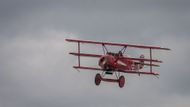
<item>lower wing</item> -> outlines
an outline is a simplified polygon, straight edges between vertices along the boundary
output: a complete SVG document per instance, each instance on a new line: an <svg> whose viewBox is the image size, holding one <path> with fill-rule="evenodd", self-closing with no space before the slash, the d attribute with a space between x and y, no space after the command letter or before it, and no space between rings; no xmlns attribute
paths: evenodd
<svg viewBox="0 0 190 107"><path fill-rule="evenodd" d="M158 73L154 72L144 72L132 70L116 70L116 72L120 72L134 74L139 74L152 75L160 75ZM79 69L93 70L104 71L103 69L99 68L92 67L80 66L73 66L74 68Z"/></svg>

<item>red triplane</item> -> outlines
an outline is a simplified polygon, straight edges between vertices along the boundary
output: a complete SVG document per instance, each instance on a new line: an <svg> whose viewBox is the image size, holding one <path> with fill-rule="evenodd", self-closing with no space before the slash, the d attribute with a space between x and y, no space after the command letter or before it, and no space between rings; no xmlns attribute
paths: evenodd
<svg viewBox="0 0 190 107"><path fill-rule="evenodd" d="M66 41L70 42L74 42L78 44L78 52L74 52L68 53L77 56L78 56L78 65L73 67L77 69L99 70L102 71L102 74L96 74L95 79L95 84L98 85L99 85L101 81L113 82L117 82L118 83L120 88L122 88L123 87L125 83L125 79L124 76L120 76L120 72L124 73L128 73L137 74L140 76L140 74L145 74L157 76L159 74L155 72L153 72L152 68L155 67L159 67L159 65L153 63L162 63L162 61L158 60L152 58L152 50L171 50L168 48L162 48L159 46L153 46L137 45L125 44L121 43L101 42L92 41L82 40L70 39L66 39ZM102 45L103 50L104 54L102 55L93 54L85 53L81 53L80 47L81 43ZM145 58L144 55L140 55L140 57L138 58L129 57L126 55L124 55L125 52L128 47L134 48L149 49L150 57L149 59ZM80 58L81 56L84 57L94 57L99 58L99 60L98 64L100 68L93 67L81 66L80 62ZM117 53L110 52L106 47L108 45L113 46L118 46L123 48ZM148 72L143 72L142 70L144 66L150 66L150 71ZM117 79L106 78L103 76L108 75L112 75L115 74L116 78Z"/></svg>

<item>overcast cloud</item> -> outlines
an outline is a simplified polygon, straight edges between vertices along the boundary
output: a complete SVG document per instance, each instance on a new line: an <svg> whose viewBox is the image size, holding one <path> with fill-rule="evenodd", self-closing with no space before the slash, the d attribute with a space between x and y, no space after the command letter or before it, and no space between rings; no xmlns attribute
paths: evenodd
<svg viewBox="0 0 190 107"><path fill-rule="evenodd" d="M134 107L189 107L190 103L190 77L189 67L190 43L190 1L188 0L98 0L12 0L1 0L0 3L0 107L71 107L75 106L82 107L127 107L125 106ZM122 42L137 44L156 45L171 48L173 51L163 51L161 52L155 51L155 56L164 61L160 68L154 69L160 73L160 79L149 76L145 76L129 75L125 74L127 82L124 88L120 89L117 84L108 83L102 82L99 87L94 85L94 77L97 72L84 71L78 72L71 66L77 63L77 58L69 55L68 52L75 51L76 45L65 42L65 38L77 38L91 40ZM83 49L88 52L100 52L98 46L91 48L84 46ZM97 65L91 61L91 59L88 59L83 62L84 64ZM131 49L132 53L145 52L140 50L135 51Z"/></svg>

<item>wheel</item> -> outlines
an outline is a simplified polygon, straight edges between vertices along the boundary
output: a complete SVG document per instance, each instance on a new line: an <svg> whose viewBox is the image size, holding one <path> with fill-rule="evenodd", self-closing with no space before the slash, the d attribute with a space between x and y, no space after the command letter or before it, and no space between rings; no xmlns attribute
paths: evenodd
<svg viewBox="0 0 190 107"><path fill-rule="evenodd" d="M95 79L95 84L98 86L100 84L101 80L101 76L98 72L98 74L96 74Z"/></svg>
<svg viewBox="0 0 190 107"><path fill-rule="evenodd" d="M124 87L125 81L125 77L124 76L120 76L119 79L119 83L118 81L119 84L120 89L121 88Z"/></svg>

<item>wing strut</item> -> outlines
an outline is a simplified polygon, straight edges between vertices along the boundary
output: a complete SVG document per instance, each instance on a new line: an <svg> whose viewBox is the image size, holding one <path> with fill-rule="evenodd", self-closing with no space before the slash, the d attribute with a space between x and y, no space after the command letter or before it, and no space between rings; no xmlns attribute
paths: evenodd
<svg viewBox="0 0 190 107"><path fill-rule="evenodd" d="M102 44L103 51L104 55L108 52L108 50L105 45L106 44Z"/></svg>
<svg viewBox="0 0 190 107"><path fill-rule="evenodd" d="M124 46L119 52L120 54L120 51L123 55L125 53L127 46Z"/></svg>
<svg viewBox="0 0 190 107"><path fill-rule="evenodd" d="M150 47L150 71L152 74L152 49Z"/></svg>
<svg viewBox="0 0 190 107"><path fill-rule="evenodd" d="M80 42L78 42L78 55L79 53L78 58L78 65L80 68Z"/></svg>

